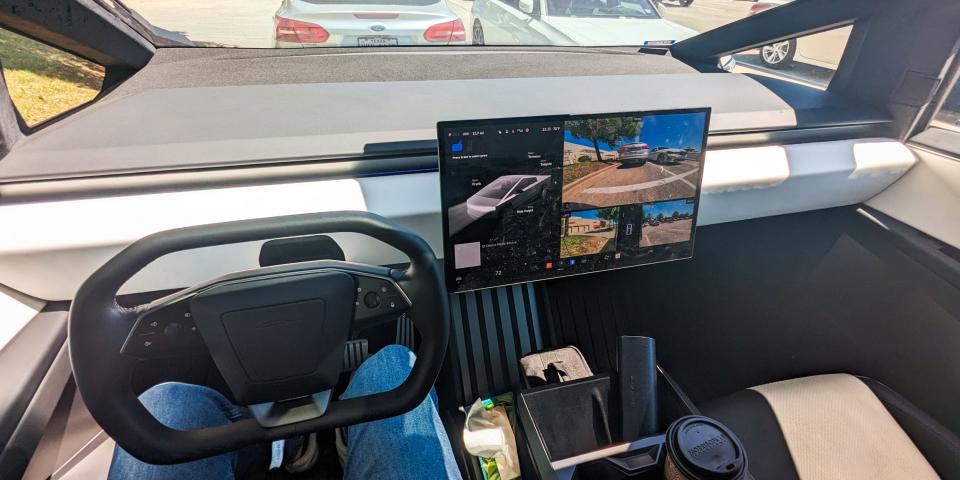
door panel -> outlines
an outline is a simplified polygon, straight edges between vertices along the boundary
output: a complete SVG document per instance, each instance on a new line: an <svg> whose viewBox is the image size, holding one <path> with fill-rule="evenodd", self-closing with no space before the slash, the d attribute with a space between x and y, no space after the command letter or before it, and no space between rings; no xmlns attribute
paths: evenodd
<svg viewBox="0 0 960 480"><path fill-rule="evenodd" d="M919 161L906 175L878 195L866 202L870 206L956 248L960 248L960 218L957 213L960 202L960 161L945 154L931 151L921 148L913 148Z"/></svg>

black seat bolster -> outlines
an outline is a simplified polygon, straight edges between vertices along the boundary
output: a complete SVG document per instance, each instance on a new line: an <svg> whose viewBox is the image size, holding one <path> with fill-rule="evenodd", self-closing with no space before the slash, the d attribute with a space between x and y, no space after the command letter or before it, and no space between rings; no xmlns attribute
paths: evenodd
<svg viewBox="0 0 960 480"><path fill-rule="evenodd" d="M753 390L743 390L699 406L702 414L718 420L735 432L743 444L747 454L750 474L757 480L773 479L792 480L799 480L798 473L776 416L766 399L759 393Z"/></svg>
<svg viewBox="0 0 960 480"><path fill-rule="evenodd" d="M877 397L921 452L940 477L946 480L960 480L960 438L899 394L877 380L865 377L858 377Z"/></svg>

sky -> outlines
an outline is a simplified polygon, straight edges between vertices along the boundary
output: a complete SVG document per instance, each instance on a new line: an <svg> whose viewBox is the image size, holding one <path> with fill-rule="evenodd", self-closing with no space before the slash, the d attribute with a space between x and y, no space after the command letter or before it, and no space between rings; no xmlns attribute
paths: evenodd
<svg viewBox="0 0 960 480"><path fill-rule="evenodd" d="M570 213L571 217L572 216L580 217L585 219L594 220L601 219L597 215L597 210L587 210L583 211L575 211Z"/></svg>
<svg viewBox="0 0 960 480"><path fill-rule="evenodd" d="M659 115L645 116L641 135L637 138L628 141L640 141L646 143L652 148L660 146L671 148L700 148L703 137L703 131L705 120L705 113L689 113L685 114ZM563 136L565 141L585 146L594 147L591 140L572 136L566 129ZM599 142L600 150L615 150L616 146L609 145L604 142Z"/></svg>
<svg viewBox="0 0 960 480"><path fill-rule="evenodd" d="M661 202L652 204L644 204L643 209L645 217L647 215L654 217L661 213L665 216L671 216L675 210L681 213L688 213L692 214L694 205L693 203L687 203L687 200L676 200L674 201Z"/></svg>

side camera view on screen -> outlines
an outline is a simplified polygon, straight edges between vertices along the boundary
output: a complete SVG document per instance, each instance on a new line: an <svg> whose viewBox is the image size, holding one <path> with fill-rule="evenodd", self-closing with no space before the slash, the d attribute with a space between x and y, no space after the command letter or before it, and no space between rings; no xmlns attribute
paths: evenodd
<svg viewBox="0 0 960 480"><path fill-rule="evenodd" d="M691 257L709 108L677 111L445 122L439 123L441 186L445 231L444 248L448 288L453 292Z"/></svg>

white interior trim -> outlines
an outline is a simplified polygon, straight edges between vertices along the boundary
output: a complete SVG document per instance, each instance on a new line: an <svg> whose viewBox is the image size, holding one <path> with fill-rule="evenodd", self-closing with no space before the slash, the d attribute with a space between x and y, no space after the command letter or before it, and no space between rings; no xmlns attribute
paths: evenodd
<svg viewBox="0 0 960 480"><path fill-rule="evenodd" d="M86 277L122 248L145 235L171 228L233 220L335 210L367 210L396 220L422 235L441 257L442 243L438 173L416 174L213 189L7 205L0 205L0 223L6 231L0 238L0 282L39 298L55 300L70 299ZM898 142L883 138L710 151L706 156L699 224L704 225L858 203L869 199L897 180L916 161L911 151ZM181 252L159 259L135 276L121 291L129 293L189 286L228 272L256 267L260 241ZM334 234L350 260L368 263L392 263L404 260L399 252L377 241L355 234Z"/></svg>
<svg viewBox="0 0 960 480"><path fill-rule="evenodd" d="M7 344L43 307L43 302L26 296L1 285L0 286L0 350L2 350Z"/></svg>
<svg viewBox="0 0 960 480"><path fill-rule="evenodd" d="M882 192L866 202L867 205L915 228L956 248L960 248L960 216L955 207L960 204L960 161L936 153L918 149L917 154L919 161L915 168Z"/></svg>

